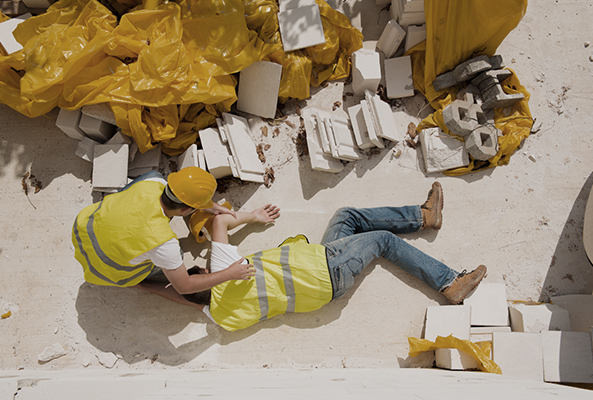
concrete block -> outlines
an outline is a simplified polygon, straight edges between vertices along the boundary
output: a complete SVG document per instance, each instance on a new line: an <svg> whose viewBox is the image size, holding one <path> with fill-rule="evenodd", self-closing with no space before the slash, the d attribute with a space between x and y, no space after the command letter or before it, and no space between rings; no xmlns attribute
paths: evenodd
<svg viewBox="0 0 593 400"><path fill-rule="evenodd" d="M493 332L493 361L501 368L503 376L511 377L515 379L522 379L542 381L544 376L543 363L542 338L540 333L506 332Z"/></svg>
<svg viewBox="0 0 593 400"><path fill-rule="evenodd" d="M375 93L382 78L379 53L364 48L357 51L352 54L352 88L355 94L360 95L364 95L365 89Z"/></svg>
<svg viewBox="0 0 593 400"><path fill-rule="evenodd" d="M117 125L114 113L108 103L100 103L98 104L87 105L83 106L81 110L83 114L88 116L105 122L113 125Z"/></svg>
<svg viewBox="0 0 593 400"><path fill-rule="evenodd" d="M372 121L374 126L374 130L378 137L392 141L396 143L403 139L403 134L400 133L396 125L392 110L390 105L380 99L381 97L367 90L366 89L365 94L366 105L369 109Z"/></svg>
<svg viewBox="0 0 593 400"><path fill-rule="evenodd" d="M549 304L530 305L522 304L509 304L510 319L512 330L516 332L537 332L559 330L566 331L570 331L570 319L568 311L563 309L558 306Z"/></svg>
<svg viewBox="0 0 593 400"><path fill-rule="evenodd" d="M487 160L493 157L497 154L499 148L498 143L498 137L502 136L502 132L493 126L487 125L483 125L478 127L465 137L465 147L467 152L476 160Z"/></svg>
<svg viewBox="0 0 593 400"><path fill-rule="evenodd" d="M199 138L204 151L205 159L208 171L217 179L224 177L233 175L233 173L228 158L230 154L228 147L223 143L218 130L210 128L199 131Z"/></svg>
<svg viewBox="0 0 593 400"><path fill-rule="evenodd" d="M118 129L116 132L105 144L126 144L130 145L134 142L133 141L131 137L124 134Z"/></svg>
<svg viewBox="0 0 593 400"><path fill-rule="evenodd" d="M498 85L505 80L511 76L512 76L512 72L508 70L491 70L483 72L471 80L471 83L479 87L481 92L483 93L493 86Z"/></svg>
<svg viewBox="0 0 593 400"><path fill-rule="evenodd" d="M542 332L544 375L544 381L549 382L580 383L593 383L593 353L591 343L591 333L583 332L555 331Z"/></svg>
<svg viewBox="0 0 593 400"><path fill-rule="evenodd" d="M305 6L294 9L288 9L278 13L278 20L283 47L284 51L286 52L325 43L325 38L318 5L313 3L313 5Z"/></svg>
<svg viewBox="0 0 593 400"><path fill-rule="evenodd" d="M370 141L376 146L380 148L384 148L385 146L383 140L379 135L377 126L378 122L376 120L371 107L366 100L362 100L360 104L361 104L361 108L367 129Z"/></svg>
<svg viewBox="0 0 593 400"><path fill-rule="evenodd" d="M205 157L205 153L203 149L198 149L197 153L198 159L198 167L207 171L207 166Z"/></svg>
<svg viewBox="0 0 593 400"><path fill-rule="evenodd" d="M347 109L350 117L351 124L353 129L354 137L357 144L360 149L365 149L370 148L375 146L369 137L368 129L365 122L363 113L362 109L362 105L358 104Z"/></svg>
<svg viewBox="0 0 593 400"><path fill-rule="evenodd" d="M391 4L390 9L391 19L395 20L397 22L399 21L401 16L403 13L404 3L406 3L402 0L391 0Z"/></svg>
<svg viewBox="0 0 593 400"><path fill-rule="evenodd" d="M18 25L28 18L33 16L29 13L21 15L15 18L10 19L0 23L0 45L6 50L7 54L11 54L22 49L23 48L20 43L17 42L13 35L13 31L15 30Z"/></svg>
<svg viewBox="0 0 593 400"><path fill-rule="evenodd" d="M331 152L333 157L336 158L348 161L353 161L362 159L362 154L360 153L352 132L349 127L348 120L340 118L334 115L330 118L325 118L324 122L327 132L332 134L329 135Z"/></svg>
<svg viewBox="0 0 593 400"><path fill-rule="evenodd" d="M87 137L83 137L79 142L75 154L85 160L93 163L94 153L94 148L96 145L100 145L100 143L93 140Z"/></svg>
<svg viewBox="0 0 593 400"><path fill-rule="evenodd" d="M128 176L135 178L149 171L158 169L160 163L161 151L161 147L159 143L157 146L149 150L144 153L139 152L133 160L129 163L128 168Z"/></svg>
<svg viewBox="0 0 593 400"><path fill-rule="evenodd" d="M475 343L480 342L488 342L491 344L490 359L492 356L493 336L494 332L511 332L511 326L505 326L503 327L470 327L470 341Z"/></svg>
<svg viewBox="0 0 593 400"><path fill-rule="evenodd" d="M376 45L378 49L384 53L386 58L391 58L395 53L406 35L406 33L403 28L401 28L395 19L391 19L386 25Z"/></svg>
<svg viewBox="0 0 593 400"><path fill-rule="evenodd" d="M437 367L452 370L467 370L478 369L478 362L470 355L464 352L454 348L441 348L435 350L435 361Z"/></svg>
<svg viewBox="0 0 593 400"><path fill-rule="evenodd" d="M424 338L434 342L437 336L445 337L451 335L459 339L469 340L470 336L470 307L465 305L453 305L449 306L431 306L427 307L425 331Z"/></svg>
<svg viewBox="0 0 593 400"><path fill-rule="evenodd" d="M263 183L263 175L265 171L263 166L258 157L255 143L252 137L247 119L239 116L228 113L223 113L224 128L230 145L231 153L235 162L240 179L247 181L259 183Z"/></svg>
<svg viewBox="0 0 593 400"><path fill-rule="evenodd" d="M86 137L85 133L79 127L80 120L82 115L81 109L73 110L60 109L56 122L56 126L62 130L66 135L74 139L81 140Z"/></svg>
<svg viewBox="0 0 593 400"><path fill-rule="evenodd" d="M313 115L313 108L307 108L302 111L302 116L304 121L307 134L307 143L312 169L320 171L336 173L341 171L343 168L343 164L338 160L323 151L321 143L318 118Z"/></svg>
<svg viewBox="0 0 593 400"><path fill-rule="evenodd" d="M95 118L88 116L83 113L80 119L79 126L82 131L88 136L93 139L102 143L104 143L114 136L117 128L116 126Z"/></svg>
<svg viewBox="0 0 593 400"><path fill-rule="evenodd" d="M410 56L405 56L385 60L384 65L387 97L391 99L396 98L400 98L414 96L414 87L413 82L411 60Z"/></svg>
<svg viewBox="0 0 593 400"><path fill-rule="evenodd" d="M315 4L315 0L280 0L279 3L279 10L280 12L291 9L296 9L301 7L310 6Z"/></svg>
<svg viewBox="0 0 593 400"><path fill-rule="evenodd" d="M487 124L489 122L493 123L493 121L489 121L488 122L487 115L480 106L474 103L472 93L466 93L463 99L458 98L445 107L443 111L443 119L447 127L453 134L465 137L469 135L481 125Z"/></svg>
<svg viewBox="0 0 593 400"><path fill-rule="evenodd" d="M513 105L524 98L524 96L522 93L508 94L503 91L501 84L493 87L484 93L483 94L484 102L482 106L485 109L505 108Z"/></svg>
<svg viewBox="0 0 593 400"><path fill-rule="evenodd" d="M457 85L458 83L456 76L454 71L449 71L449 72L438 75L435 79L432 84L435 90L436 91L440 91L447 88Z"/></svg>
<svg viewBox="0 0 593 400"><path fill-rule="evenodd" d="M116 191L122 188L127 184L128 168L128 144L117 144L115 145L96 145L94 148L93 171L92 176L92 186L94 191L104 191L111 192Z"/></svg>
<svg viewBox="0 0 593 400"><path fill-rule="evenodd" d="M482 282L464 301L464 305L471 305L471 326L509 326L508 308L506 294L506 288L505 284L489 283Z"/></svg>
<svg viewBox="0 0 593 400"><path fill-rule="evenodd" d="M424 24L419 26L415 25L411 25L407 27L407 30L405 46L405 52L406 52L413 47L422 42L426 40L427 36L426 25Z"/></svg>
<svg viewBox="0 0 593 400"><path fill-rule="evenodd" d="M404 12L424 12L424 0L406 0L402 2L404 3L403 8Z"/></svg>
<svg viewBox="0 0 593 400"><path fill-rule="evenodd" d="M571 295L555 296L550 298L550 303L568 311L570 320L570 326L572 331L583 332L588 332L593 325L593 295L581 294L573 294Z"/></svg>
<svg viewBox="0 0 593 400"><path fill-rule="evenodd" d="M491 65L491 69L497 70L495 69L501 69L505 67L505 65L503 59L501 55L495 55L491 57L489 57L489 62Z"/></svg>
<svg viewBox="0 0 593 400"><path fill-rule="evenodd" d="M23 0L23 2L26 6L27 8L32 9L45 9L49 8L51 4L50 4L48 0Z"/></svg>
<svg viewBox="0 0 593 400"><path fill-rule="evenodd" d="M406 12L404 11L398 20L399 25L406 31L409 25L421 25L425 24L425 16L424 12Z"/></svg>
<svg viewBox="0 0 593 400"><path fill-rule="evenodd" d="M267 61L260 61L252 64L241 71L238 88L237 110L260 116L264 118L274 118L276 113L279 89L282 72L282 65Z"/></svg>
<svg viewBox="0 0 593 400"><path fill-rule="evenodd" d="M458 82L463 82L471 79L478 75L481 72L486 71L491 69L491 64L489 63L489 59L487 55L482 55L466 61L458 65L454 70L455 76Z"/></svg>
<svg viewBox="0 0 593 400"><path fill-rule="evenodd" d="M178 156L177 163L178 170L188 167L193 166L199 167L198 154L198 149L196 144L194 143L184 152Z"/></svg>
<svg viewBox="0 0 593 400"><path fill-rule="evenodd" d="M424 158L426 172L430 173L438 172L469 165L469 158L462 141L444 133L440 128L436 127L422 130L419 135L419 139L422 147L422 151Z"/></svg>
<svg viewBox="0 0 593 400"><path fill-rule="evenodd" d="M482 96L480 91L478 87L472 84L468 84L458 91L456 95L456 99L464 99L468 93L472 95L474 103L481 106L483 102ZM494 113L490 111L486 111L492 113L491 116L487 114L487 119L492 120L494 119Z"/></svg>

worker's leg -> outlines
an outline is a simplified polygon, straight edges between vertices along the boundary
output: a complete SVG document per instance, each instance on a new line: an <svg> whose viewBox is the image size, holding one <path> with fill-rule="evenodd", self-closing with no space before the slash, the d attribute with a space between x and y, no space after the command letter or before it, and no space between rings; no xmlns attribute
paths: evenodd
<svg viewBox="0 0 593 400"><path fill-rule="evenodd" d="M233 229L243 224L256 222L264 224L272 222L280 216L280 209L274 205L269 204L250 212L236 212L236 218L228 214L219 214L214 217L212 228L212 241L225 244L228 244L228 232Z"/></svg>
<svg viewBox="0 0 593 400"><path fill-rule="evenodd" d="M330 221L322 238L321 244L325 244L345 237L360 233L382 230L388 231L396 234L401 233L409 233L418 231L422 228L423 224L421 208L418 206L389 207L367 208L358 209L350 207L346 207L338 209Z"/></svg>
<svg viewBox="0 0 593 400"><path fill-rule="evenodd" d="M325 244L330 276L334 290L334 299L343 295L353 284L355 276L359 275L366 266L376 258L383 257L412 275L420 279L437 292L443 290L454 281L458 273L437 260L410 245L391 232L383 230L356 234L341 238Z"/></svg>

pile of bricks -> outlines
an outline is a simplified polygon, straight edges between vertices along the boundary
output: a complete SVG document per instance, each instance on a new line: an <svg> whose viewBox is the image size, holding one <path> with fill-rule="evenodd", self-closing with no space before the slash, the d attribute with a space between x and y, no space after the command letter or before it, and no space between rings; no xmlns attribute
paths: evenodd
<svg viewBox="0 0 593 400"><path fill-rule="evenodd" d="M592 338L593 315L590 311L593 304L593 295L574 295L553 297L550 303L527 303L507 301L505 284L483 283L465 300L463 305L455 306L428 306L426 317L425 339L434 341L438 335L444 337L452 335L456 338L478 342L488 341L492 344L491 358L501 369L503 374L514 378L567 383L593 383L593 361ZM454 370L468 370L477 369L478 365L476 359L463 352L453 348L435 350L436 367Z"/></svg>

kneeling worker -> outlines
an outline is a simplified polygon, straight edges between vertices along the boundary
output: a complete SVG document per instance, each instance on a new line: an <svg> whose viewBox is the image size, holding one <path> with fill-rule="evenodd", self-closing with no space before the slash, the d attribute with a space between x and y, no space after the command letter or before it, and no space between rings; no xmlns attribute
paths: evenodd
<svg viewBox="0 0 593 400"><path fill-rule="evenodd" d="M187 216L199 209L218 215L225 215L232 219L236 217L235 213L211 201L217 185L215 178L207 172L197 167L189 167L169 175L167 182L159 172L152 171L139 177L119 192L107 195L102 200L83 209L76 218L73 228L72 239L75 249L75 257L83 267L85 280L92 284L109 286L136 287L150 291L182 304L189 304L181 295L205 290L229 280L246 278L254 274L247 266L237 263L219 273L189 276L183 262L183 255L178 240L169 223L173 216ZM163 273L172 286L153 283L150 279Z"/></svg>
<svg viewBox="0 0 593 400"><path fill-rule="evenodd" d="M459 273L402 240L395 234L415 232L424 229L440 229L442 221L443 194L441 186L437 181L429 193L427 201L421 206L387 207L360 209L346 207L338 210L330 221L320 245L308 243L307 239L301 235L286 240L277 248L258 252L246 258L255 272L255 277L225 282L214 287L209 291L183 296L196 307L203 310L212 320L225 329L231 331L248 327L255 323L283 313L312 311L341 296L353 285L355 277L376 258L383 257L412 275L420 279L433 289L440 292L453 304L459 304L480 282L486 273L486 267L481 265L470 273ZM241 224L253 222L268 223L279 217L279 209L271 204L249 213L238 212L236 220L228 215L219 215L214 218L212 241L211 266L212 273L218 273L234 263L243 261L236 248L228 243L228 231Z"/></svg>

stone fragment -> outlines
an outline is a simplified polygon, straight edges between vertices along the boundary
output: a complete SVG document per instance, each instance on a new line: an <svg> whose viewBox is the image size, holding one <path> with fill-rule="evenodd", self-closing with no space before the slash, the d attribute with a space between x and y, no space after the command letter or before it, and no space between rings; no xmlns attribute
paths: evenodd
<svg viewBox="0 0 593 400"><path fill-rule="evenodd" d="M482 55L466 61L458 65L454 70L455 75L458 82L463 82L471 79L481 72L486 71L491 69L491 65L489 59L486 55Z"/></svg>
<svg viewBox="0 0 593 400"><path fill-rule="evenodd" d="M488 61L491 65L491 69L497 70L495 69L501 69L505 67L505 65L503 59L501 55L495 55L491 57L489 57L489 61Z"/></svg>
<svg viewBox="0 0 593 400"><path fill-rule="evenodd" d="M209 172L217 179L232 175L233 173L228 158L231 156L228 147L223 142L217 129L210 128L199 131L199 136L204 152L207 167Z"/></svg>
<svg viewBox="0 0 593 400"><path fill-rule="evenodd" d="M82 129L80 129L79 125L82 114L81 109L73 110L68 110L61 108L58 115L56 122L56 126L62 130L66 135L74 139L81 140L86 137L87 137Z"/></svg>
<svg viewBox="0 0 593 400"><path fill-rule="evenodd" d="M487 116L483 111L481 107L473 102L473 95L470 93L466 93L463 99L456 99L443 109L443 119L446 126L453 134L464 137L468 136L473 131L481 125L488 123Z"/></svg>
<svg viewBox="0 0 593 400"><path fill-rule="evenodd" d="M238 88L237 110L260 116L264 118L274 118L277 106L280 83L282 72L282 65L267 61L259 61L252 64L240 72L240 76Z"/></svg>
<svg viewBox="0 0 593 400"><path fill-rule="evenodd" d="M523 304L511 304L509 307L511 326L513 331L518 332L538 332L555 330L570 331L570 319L568 311L561 308L559 306L548 304L529 305Z"/></svg>
<svg viewBox="0 0 593 400"><path fill-rule="evenodd" d="M385 60L384 63L385 77L387 93L387 97L391 99L396 98L400 98L414 96L414 89L412 73L411 60L410 56L405 56Z"/></svg>
<svg viewBox="0 0 593 400"><path fill-rule="evenodd" d="M383 32L380 37L376 45L378 49L382 51L387 59L391 58L396 52L404 38L406 34L403 28L401 28L395 19L391 19L386 25Z"/></svg>
<svg viewBox="0 0 593 400"><path fill-rule="evenodd" d="M418 44L426 40L427 37L426 24L424 24L419 26L415 25L411 25L407 27L406 40L404 50L406 52Z"/></svg>
<svg viewBox="0 0 593 400"><path fill-rule="evenodd" d="M336 173L341 171L343 169L343 165L340 161L323 151L321 140L321 129L323 129L320 124L318 118L314 116L314 109L310 108L307 108L302 111L302 116L304 121L307 134L307 147L308 147L312 170Z"/></svg>
<svg viewBox="0 0 593 400"><path fill-rule="evenodd" d="M194 142L194 144L190 145L188 149L184 152L178 156L177 163L178 170L188 167L193 166L199 167L198 152L197 146Z"/></svg>
<svg viewBox="0 0 593 400"><path fill-rule="evenodd" d="M380 148L384 148L385 146L383 140L379 135L377 124L376 117L373 115L371 107L366 100L361 100L361 107L366 126L370 141L376 146Z"/></svg>
<svg viewBox="0 0 593 400"><path fill-rule="evenodd" d="M593 295L581 294L573 294L571 295L555 296L551 297L550 302L554 305L561 307L569 312L570 324L571 331L584 332L588 332L593 325L593 313L590 311L593 310Z"/></svg>
<svg viewBox="0 0 593 400"><path fill-rule="evenodd" d="M403 134L400 133L396 125L390 105L381 100L380 96L366 90L365 93L365 98L367 106L370 112L372 122L374 126L374 130L378 137L392 141L396 143L403 139Z"/></svg>
<svg viewBox="0 0 593 400"><path fill-rule="evenodd" d="M375 146L369 137L369 133L365 121L362 109L362 105L359 104L348 108L348 111L356 143L360 149L366 149Z"/></svg>
<svg viewBox="0 0 593 400"><path fill-rule="evenodd" d="M66 355L66 353L64 349L60 343L56 343L46 348L38 355L38 361L41 363L46 363L53 360Z"/></svg>
<svg viewBox="0 0 593 400"><path fill-rule="evenodd" d="M591 332L552 331L542 332L544 376L544 380L548 382L579 383L593 383L593 353L591 343Z"/></svg>
<svg viewBox="0 0 593 400"><path fill-rule="evenodd" d="M544 376L543 365L542 334L538 333L510 332L493 332L493 361L502 369L502 375L516 379L522 379L542 381Z"/></svg>
<svg viewBox="0 0 593 400"><path fill-rule="evenodd" d="M404 0L403 3L403 11L406 12L424 12L424 0Z"/></svg>
<svg viewBox="0 0 593 400"><path fill-rule="evenodd" d="M325 43L325 38L319 7L315 4L287 10L278 13L278 22L284 51L287 52Z"/></svg>
<svg viewBox="0 0 593 400"><path fill-rule="evenodd" d="M470 336L470 307L463 305L452 305L448 306L427 306L425 331L424 338L434 342L437 336L446 337L450 335L458 339L469 340Z"/></svg>
<svg viewBox="0 0 593 400"><path fill-rule="evenodd" d="M127 184L128 168L128 144L117 144L115 145L98 145L94 146L93 170L92 177L92 187L94 191L111 192L115 192L123 187Z"/></svg>
<svg viewBox="0 0 593 400"><path fill-rule="evenodd" d="M352 132L349 127L348 120L333 115L329 118L324 118L324 122L330 141L330 148L333 157L348 161L360 160L362 156L358 149L357 145Z"/></svg>
<svg viewBox="0 0 593 400"><path fill-rule="evenodd" d="M473 357L466 353L455 348L440 348L435 350L435 362L437 367L452 370L472 370L478 368L478 362Z"/></svg>
<svg viewBox="0 0 593 400"><path fill-rule="evenodd" d="M83 113L80 119L79 126L82 131L89 137L101 143L104 143L110 139L115 133L117 128L116 126L98 119L88 116Z"/></svg>
<svg viewBox="0 0 593 400"><path fill-rule="evenodd" d="M251 135L251 131L248 122L245 118L229 113L223 113L224 128L230 147L239 177L242 180L259 183L263 183L264 168L258 157L255 143Z"/></svg>
<svg viewBox="0 0 593 400"><path fill-rule="evenodd" d="M109 369L113 368L119 359L116 355L110 352L106 353L101 352L95 355L101 365Z"/></svg>
<svg viewBox="0 0 593 400"><path fill-rule="evenodd" d="M471 306L471 326L509 326L508 308L506 294L506 288L505 284L489 283L482 282L464 301L464 305Z"/></svg>
<svg viewBox="0 0 593 400"><path fill-rule="evenodd" d="M9 19L5 21L0 23L0 44L6 51L9 55L17 51L22 50L22 45L14 39L13 32L17 26L32 15L31 13L27 13L17 17Z"/></svg>
<svg viewBox="0 0 593 400"><path fill-rule="evenodd" d="M112 125L117 125L114 113L108 103L99 103L97 104L87 105L83 106L81 110L83 114L96 119L103 121Z"/></svg>
<svg viewBox="0 0 593 400"><path fill-rule="evenodd" d="M364 48L359 50L358 50L352 54L352 89L356 95L364 95L365 89L375 93L382 78L379 53Z"/></svg>
<svg viewBox="0 0 593 400"><path fill-rule="evenodd" d="M459 84L456 77L454 71L449 71L449 72L438 75L435 79L432 84L434 88L437 92L456 85Z"/></svg>
<svg viewBox="0 0 593 400"><path fill-rule="evenodd" d="M438 172L469 165L468 153L465 151L464 142L444 133L440 128L436 127L422 130L419 135L419 139L422 147L422 151L424 158L426 173L432 173Z"/></svg>
<svg viewBox="0 0 593 400"><path fill-rule="evenodd" d="M487 160L493 157L497 154L499 148L498 141L498 136L502 135L501 131L492 126L486 125L480 125L465 137L465 147L467 152L476 160Z"/></svg>

